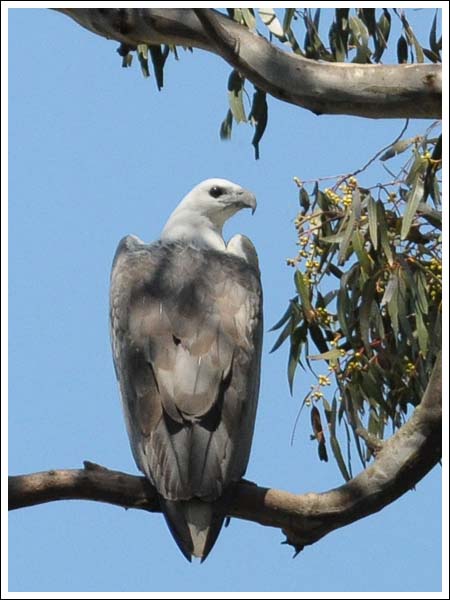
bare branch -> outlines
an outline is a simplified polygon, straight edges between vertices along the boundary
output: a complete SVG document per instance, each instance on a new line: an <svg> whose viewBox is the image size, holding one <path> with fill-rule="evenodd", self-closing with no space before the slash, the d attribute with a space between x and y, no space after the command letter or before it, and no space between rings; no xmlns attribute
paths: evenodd
<svg viewBox="0 0 450 600"><path fill-rule="evenodd" d="M298 495L283 491L261 487L244 481L238 484L231 502L223 510L232 516L283 529L289 542L298 550L315 542L332 531L377 512L415 486L441 458L441 395L442 373L440 358L435 366L422 401L406 424L393 436L383 444L374 461L366 470L344 485L324 493L310 493ZM128 508L136 508L154 512L160 510L155 490L146 479L107 469L93 463L85 462L85 468L80 470L56 470L26 475L13 476L9 478L9 509L15 509L57 500L82 499L104 502Z"/></svg>
<svg viewBox="0 0 450 600"><path fill-rule="evenodd" d="M306 108L317 114L343 114L374 118L440 118L442 110L441 102L442 86L441 66L436 64L388 65L369 65L320 62L282 51L262 37L217 11L210 9L115 9L61 8L56 10L70 17L82 26L98 35L132 46L142 43L152 44L170 44L196 47L219 55L260 89L283 101Z"/></svg>

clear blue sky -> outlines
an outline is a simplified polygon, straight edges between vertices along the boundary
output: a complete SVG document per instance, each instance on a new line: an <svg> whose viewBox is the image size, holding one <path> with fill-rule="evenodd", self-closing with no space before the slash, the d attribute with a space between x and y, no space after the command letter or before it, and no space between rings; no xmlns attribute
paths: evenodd
<svg viewBox="0 0 450 600"><path fill-rule="evenodd" d="M320 117L270 99L270 121L261 146L261 160L254 161L250 127L236 127L231 142L219 142L218 127L227 110L226 83L230 68L211 54L179 51L181 61L168 60L165 89L159 94L153 80L144 80L136 62L130 70L121 69L115 43L94 36L60 14L48 10L16 9L9 13L9 185L9 312L9 467L12 474L59 468L79 468L85 458L131 474L137 472L129 449L110 352L108 326L108 290L110 266L119 238L131 232L148 241L156 240L169 214L186 192L205 177L226 177L254 191L259 201L255 215L240 213L227 225L226 235L242 232L252 238L259 253L264 287L266 331L277 321L294 291L291 271L284 260L296 253L294 220L298 204L293 175L306 179L354 170L393 139L402 126L402 121L374 121L341 117ZM234 519L223 532L205 564L188 564L177 549L161 516L89 502L58 502L12 512L9 519L9 590L15 591L440 591L441 563L441 467L437 468L412 491L378 514L333 533L295 558L278 530ZM253 449L246 477L261 484L297 492L322 491L343 483L334 461L319 463L315 444L309 441L309 418L301 419L293 446L289 442L298 405L312 382L309 373L298 372L293 398L289 394L286 376L287 347L269 356L276 335L268 332L265 337L261 393ZM432 9L412 14L413 22L426 36L432 17ZM409 135L422 132L429 122L413 122ZM375 169L369 181L385 177Z"/></svg>

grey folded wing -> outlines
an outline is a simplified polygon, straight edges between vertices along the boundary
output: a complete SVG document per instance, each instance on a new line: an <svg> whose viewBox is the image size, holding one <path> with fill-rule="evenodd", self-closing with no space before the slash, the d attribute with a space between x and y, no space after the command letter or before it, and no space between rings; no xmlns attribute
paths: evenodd
<svg viewBox="0 0 450 600"><path fill-rule="evenodd" d="M130 235L121 242L116 253L111 278L110 312L113 353L132 450L138 466L150 479L163 497L169 500L185 500L195 497L211 500L218 498L226 486L242 477L247 466L253 432L258 393L262 335L262 298L257 260L248 261L236 255L175 244L144 244Z"/></svg>

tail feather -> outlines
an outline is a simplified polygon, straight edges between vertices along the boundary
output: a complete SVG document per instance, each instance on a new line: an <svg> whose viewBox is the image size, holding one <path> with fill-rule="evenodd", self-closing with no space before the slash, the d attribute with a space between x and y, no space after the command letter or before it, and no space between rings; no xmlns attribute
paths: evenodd
<svg viewBox="0 0 450 600"><path fill-rule="evenodd" d="M174 539L186 559L191 562L192 556L200 558L202 562L206 559L214 544L220 532L225 517L217 510L213 502L206 502L196 499L185 501L172 501L161 498L161 506L168 525Z"/></svg>

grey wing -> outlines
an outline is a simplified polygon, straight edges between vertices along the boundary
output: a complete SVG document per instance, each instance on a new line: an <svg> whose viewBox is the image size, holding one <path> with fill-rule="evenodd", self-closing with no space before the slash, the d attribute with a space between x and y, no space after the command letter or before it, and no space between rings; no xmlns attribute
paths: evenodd
<svg viewBox="0 0 450 600"><path fill-rule="evenodd" d="M139 245L135 238L125 238L118 249L111 278L111 328L114 358L122 395L129 436L137 464L155 485L162 496L170 500L182 500L197 497L210 500L217 498L228 484L241 478L247 465L253 431L258 391L262 332L261 292L258 272L242 260L214 252L207 253L184 248Z"/></svg>

